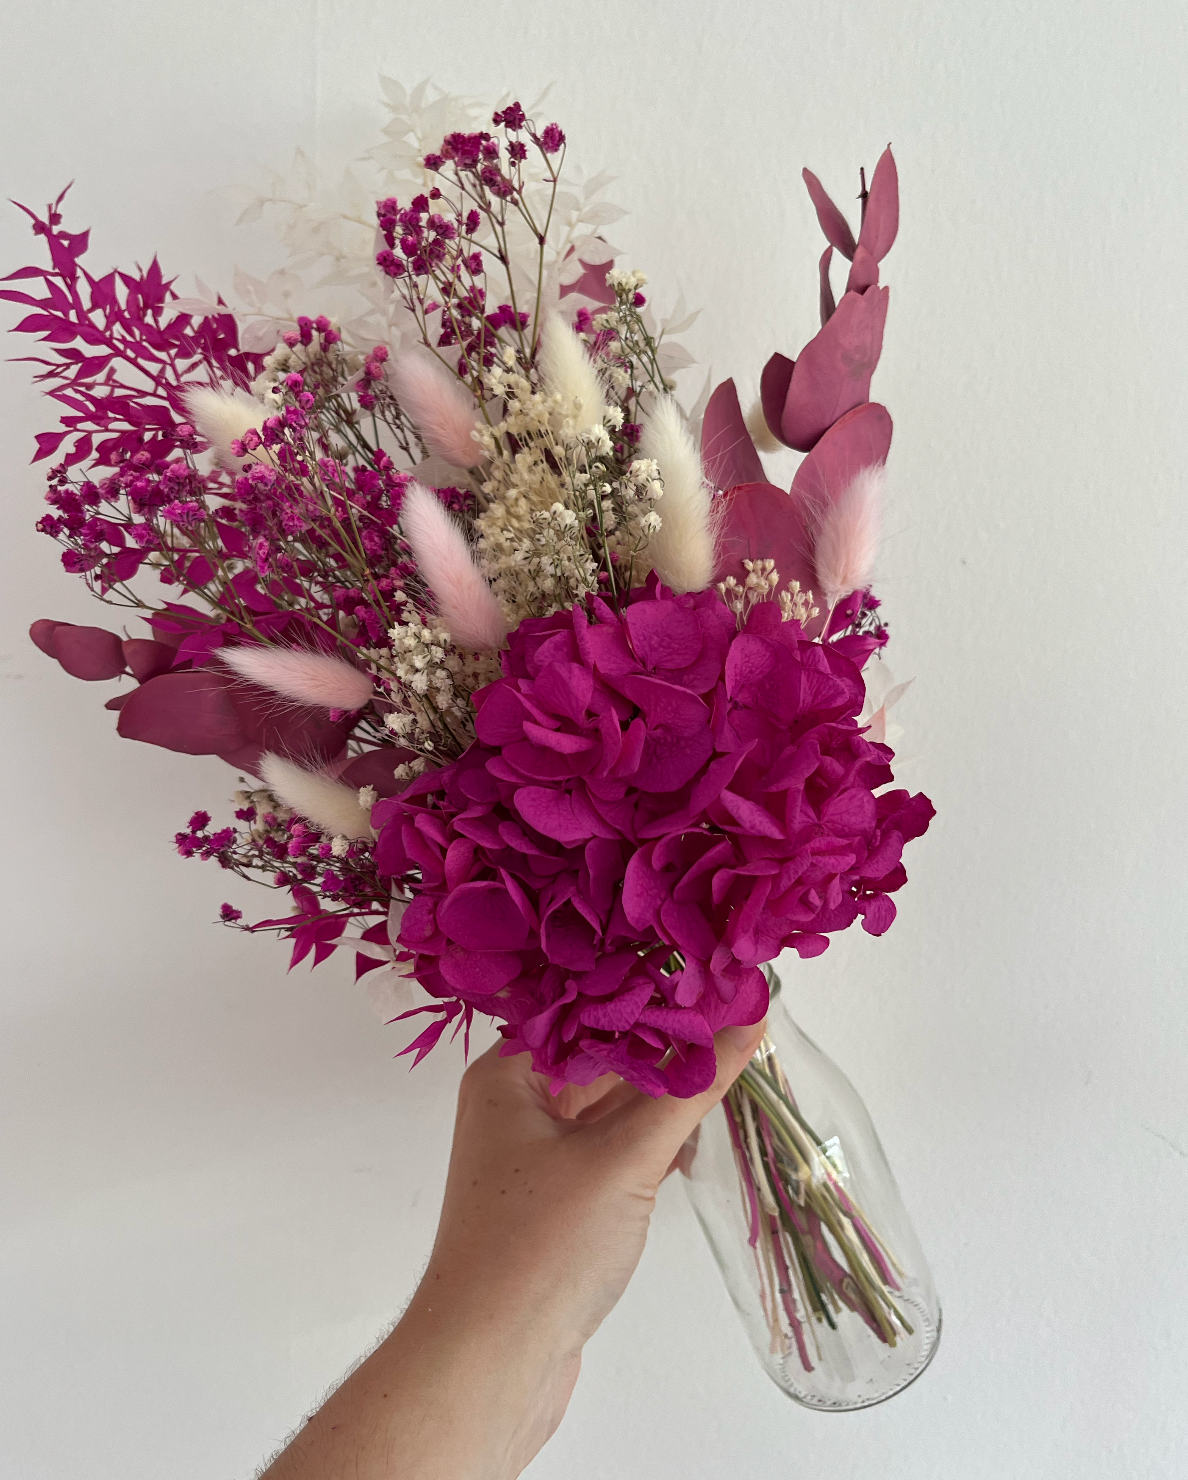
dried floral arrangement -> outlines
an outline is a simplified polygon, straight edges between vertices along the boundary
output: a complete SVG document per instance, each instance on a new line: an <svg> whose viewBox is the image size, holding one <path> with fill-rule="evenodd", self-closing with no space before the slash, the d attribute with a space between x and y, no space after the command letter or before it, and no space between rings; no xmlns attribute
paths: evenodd
<svg viewBox="0 0 1188 1480"><path fill-rule="evenodd" d="M232 817L191 816L175 847L286 895L290 910L250 924L228 903L225 923L288 938L294 963L347 949L392 1017L430 1016L405 1051L418 1063L449 1027L468 1036L475 1012L494 1018L508 1053L527 1052L555 1090L613 1072L648 1094L696 1095L714 1079L714 1031L767 1012L770 963L787 947L811 958L853 923L878 936L893 923L904 845L928 828L932 804L893 785L880 654L888 636L870 585L892 421L869 397L888 305L878 272L898 230L898 179L889 149L862 190L858 235L809 171L803 175L829 245L819 262L820 328L795 359L772 353L749 416L729 379L687 413L673 394L690 315L656 321L640 273L616 265L605 177L572 183L564 131L511 101L486 120L469 101L386 82L386 137L364 161L373 192L352 176L338 205L278 182L247 214L278 211L288 262L264 282L236 274L237 307L204 289L184 299L159 267L91 274L88 233L65 228L62 196L31 222L50 260L9 274L0 296L26 310L15 331L37 339L36 378L60 410L60 428L38 434L36 460L50 462L42 530L97 599L144 622L135 632L37 620L31 638L75 678L121 681L108 703L121 736L188 754L217 754L242 773ZM725 1103L775 1350L794 1349L809 1371L811 1327L851 1311L888 1346L906 1330L893 1257L856 1207L767 1044ZM785 447L805 453L788 490L768 480L761 455ZM850 262L843 294L833 298L833 253ZM327 289L350 311L314 311Z"/></svg>
<svg viewBox="0 0 1188 1480"><path fill-rule="evenodd" d="M603 233L619 213L602 198L608 181L568 182L565 133L512 101L481 127L474 104L385 83L390 124L369 165L385 192L368 214L272 190L290 260L266 283L237 275L238 308L207 292L183 299L159 267L91 274L88 234L64 226L62 197L31 221L50 261L9 274L0 296L28 310L15 329L37 339L36 378L61 411L61 428L37 436L37 458L51 463L41 531L62 545L62 564L105 603L144 620L136 633L38 620L32 639L76 678L122 682L108 703L121 736L187 753L219 755L243 774L231 819L194 814L175 846L283 893L292 909L249 925L227 904L226 922L288 937L294 962L346 949L388 989L419 983L429 1023L406 1049L419 1061L449 1026L466 1031L479 1011L557 1087L614 1071L649 1094L694 1095L713 1080L715 1030L762 1017L769 997L762 966L788 947L812 957L855 921L877 936L893 922L904 844L927 829L931 803L894 786L877 670L887 635L870 585L891 419L869 396L888 304L878 267L897 235L897 177L889 149L864 190L858 235L809 171L804 177L829 245L819 265L821 327L796 359L773 353L749 417L729 379L689 414L674 397L684 323L654 319L642 273L619 267ZM312 267L358 311L337 317L296 311ZM805 454L789 490L767 481L761 454L786 446ZM838 302L829 273L835 251L850 263Z"/></svg>

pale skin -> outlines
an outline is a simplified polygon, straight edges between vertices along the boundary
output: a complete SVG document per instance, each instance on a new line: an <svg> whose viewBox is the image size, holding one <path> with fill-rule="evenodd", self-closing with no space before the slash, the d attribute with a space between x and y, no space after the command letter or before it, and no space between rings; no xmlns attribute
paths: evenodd
<svg viewBox="0 0 1188 1480"><path fill-rule="evenodd" d="M711 1089L693 1099L649 1099L612 1076L553 1098L525 1055L500 1059L495 1048L475 1061L463 1076L441 1220L431 1258L418 1290L395 1329L318 1410L262 1475L263 1480L510 1480L519 1475L558 1427L577 1380L583 1347L620 1298L642 1254L658 1189L688 1137L741 1071L763 1035L760 1025L724 1029L715 1039L719 1071Z"/></svg>

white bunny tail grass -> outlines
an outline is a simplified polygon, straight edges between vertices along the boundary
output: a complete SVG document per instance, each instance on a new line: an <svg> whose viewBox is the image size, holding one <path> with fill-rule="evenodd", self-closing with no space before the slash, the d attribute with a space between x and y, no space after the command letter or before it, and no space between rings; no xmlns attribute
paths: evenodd
<svg viewBox="0 0 1188 1480"><path fill-rule="evenodd" d="M678 593L705 590L714 576L716 561L716 534L709 486L704 481L700 458L676 402L668 397L659 400L645 422L640 447L641 455L657 462L664 491L655 511L661 520L660 528L651 536L645 553L660 579Z"/></svg>
<svg viewBox="0 0 1188 1480"><path fill-rule="evenodd" d="M360 803L358 791L321 773L308 770L276 754L268 753L261 758L260 772L265 784L279 800L327 834L355 839L371 837L370 809Z"/></svg>
<svg viewBox="0 0 1188 1480"><path fill-rule="evenodd" d="M577 431L601 425L608 406L602 383L584 344L573 329L555 312L546 320L542 331L538 361L545 389L562 397L567 418L572 416Z"/></svg>
<svg viewBox="0 0 1188 1480"><path fill-rule="evenodd" d="M813 558L819 594L830 610L844 597L869 585L878 548L884 474L884 464L873 464L860 470L823 514L815 532Z"/></svg>
<svg viewBox="0 0 1188 1480"><path fill-rule="evenodd" d="M259 431L268 413L265 407L247 392L237 388L225 390L204 387L191 390L184 398L187 411L197 432L210 446L215 459L225 468L236 471L246 460L272 460L263 451L238 457L231 450L232 440L241 439L250 430Z"/></svg>

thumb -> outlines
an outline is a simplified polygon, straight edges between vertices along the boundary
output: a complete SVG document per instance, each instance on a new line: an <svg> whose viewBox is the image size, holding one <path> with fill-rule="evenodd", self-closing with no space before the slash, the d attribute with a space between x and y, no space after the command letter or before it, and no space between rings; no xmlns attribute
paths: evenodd
<svg viewBox="0 0 1188 1480"><path fill-rule="evenodd" d="M714 1044L717 1067L713 1084L701 1094L684 1099L669 1095L655 1099L640 1094L596 1123L597 1127L615 1142L636 1149L655 1167L658 1180L662 1177L683 1143L706 1114L717 1105L742 1071L762 1040L766 1025L766 1019L756 1024L728 1026L715 1035Z"/></svg>

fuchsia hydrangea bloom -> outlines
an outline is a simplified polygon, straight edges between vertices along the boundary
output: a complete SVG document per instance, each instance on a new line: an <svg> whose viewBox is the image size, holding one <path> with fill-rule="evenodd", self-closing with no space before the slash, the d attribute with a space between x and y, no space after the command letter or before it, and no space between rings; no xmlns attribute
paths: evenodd
<svg viewBox="0 0 1188 1480"><path fill-rule="evenodd" d="M398 937L442 1015L414 1046L426 1049L453 1018L480 1010L501 1020L506 1052L532 1051L534 1066L560 1083L585 1083L611 1070L650 1094L694 1095L710 1086L716 1069L711 1035L726 1024L756 1022L768 1008L762 965L790 946L811 957L859 917L873 935L886 931L896 912L889 895L907 880L900 858L904 842L924 832L934 811L925 796L875 791L892 781L890 749L862 738L857 722L865 691L858 667L833 646L812 642L770 602L755 606L742 632L714 590L677 596L655 582L619 615L603 602L523 623L510 639L502 678L477 694L477 740L462 758L374 808L379 870L395 878L420 877Z"/></svg>

